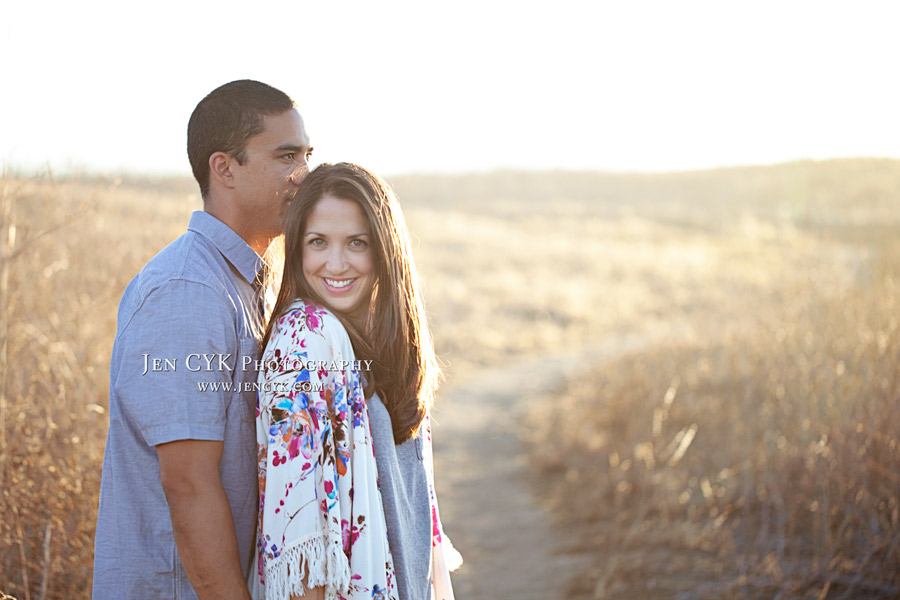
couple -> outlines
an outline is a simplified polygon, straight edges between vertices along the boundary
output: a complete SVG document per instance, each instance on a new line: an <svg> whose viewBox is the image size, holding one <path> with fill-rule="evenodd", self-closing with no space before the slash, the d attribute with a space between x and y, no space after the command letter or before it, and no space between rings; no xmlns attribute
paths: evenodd
<svg viewBox="0 0 900 600"><path fill-rule="evenodd" d="M309 174L307 162L312 150L302 119L289 96L261 82L242 80L220 86L197 105L188 125L188 155L203 196L203 210L193 213L187 232L155 256L129 284L120 303L110 376L110 425L105 451L95 546L93 597L122 599L375 598L407 600L452 597L446 556L457 556L441 531L432 478L429 408L436 384L437 371L402 213L388 185L367 170L352 164L322 165ZM282 283L267 323L263 308L267 281L274 275L263 258L284 231Z"/></svg>

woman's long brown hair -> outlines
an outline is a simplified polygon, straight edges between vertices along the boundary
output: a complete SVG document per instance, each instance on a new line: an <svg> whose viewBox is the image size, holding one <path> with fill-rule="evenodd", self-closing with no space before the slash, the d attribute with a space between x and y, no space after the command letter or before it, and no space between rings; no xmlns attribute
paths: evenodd
<svg viewBox="0 0 900 600"><path fill-rule="evenodd" d="M349 163L321 164L306 177L287 207L284 222L284 267L280 290L263 338L263 348L268 343L277 320L297 298L327 307L341 320L349 334L357 360L373 360L366 390L367 397L376 391L390 414L395 443L399 444L416 436L432 403L440 374L426 320L419 282L411 251L409 233L397 199L385 181L362 167ZM312 288L303 275L304 230L312 210L325 195L358 202L369 223L376 278L366 320L362 332L339 312L332 309Z"/></svg>

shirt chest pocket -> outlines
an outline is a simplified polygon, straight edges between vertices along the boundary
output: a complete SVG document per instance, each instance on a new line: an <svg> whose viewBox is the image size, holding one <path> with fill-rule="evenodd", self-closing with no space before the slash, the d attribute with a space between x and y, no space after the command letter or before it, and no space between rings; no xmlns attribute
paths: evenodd
<svg viewBox="0 0 900 600"><path fill-rule="evenodd" d="M259 344L255 338L251 337L241 339L239 345L239 355L236 361L233 380L235 392L232 401L238 403L239 414L242 420L249 422L255 421L257 402L257 370L256 366L259 359Z"/></svg>

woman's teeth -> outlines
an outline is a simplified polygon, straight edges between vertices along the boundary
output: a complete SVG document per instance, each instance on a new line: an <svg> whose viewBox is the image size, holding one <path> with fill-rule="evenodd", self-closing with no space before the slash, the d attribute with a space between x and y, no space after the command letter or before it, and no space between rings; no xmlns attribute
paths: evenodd
<svg viewBox="0 0 900 600"><path fill-rule="evenodd" d="M346 287L348 285L353 282L353 279L341 280L340 281L331 279L325 278L326 283L331 287L340 288Z"/></svg>

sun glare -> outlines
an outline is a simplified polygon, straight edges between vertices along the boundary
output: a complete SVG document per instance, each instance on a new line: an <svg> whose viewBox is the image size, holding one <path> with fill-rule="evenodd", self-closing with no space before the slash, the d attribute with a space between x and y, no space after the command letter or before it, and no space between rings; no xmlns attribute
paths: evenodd
<svg viewBox="0 0 900 600"><path fill-rule="evenodd" d="M374 5L352 2L338 7L279 1L257 11L235 2L219 10L183 2L174 10L147 10L110 2L54 5L54 19L45 19L46 6L22 3L12 6L0 37L6 93L0 95L0 160L9 166L188 174L183 137L190 110L208 91L228 80L249 77L275 84L296 99L314 137L319 160L354 160L386 173L505 169L676 170L842 156L900 156L900 93L891 76L900 41L891 28L900 13L890 2L858 2L852 6L809 2L759 2L743 5L704 1L611 3L560 2L544 10L506 2L478 3L466 0L446 10L405 1Z"/></svg>

